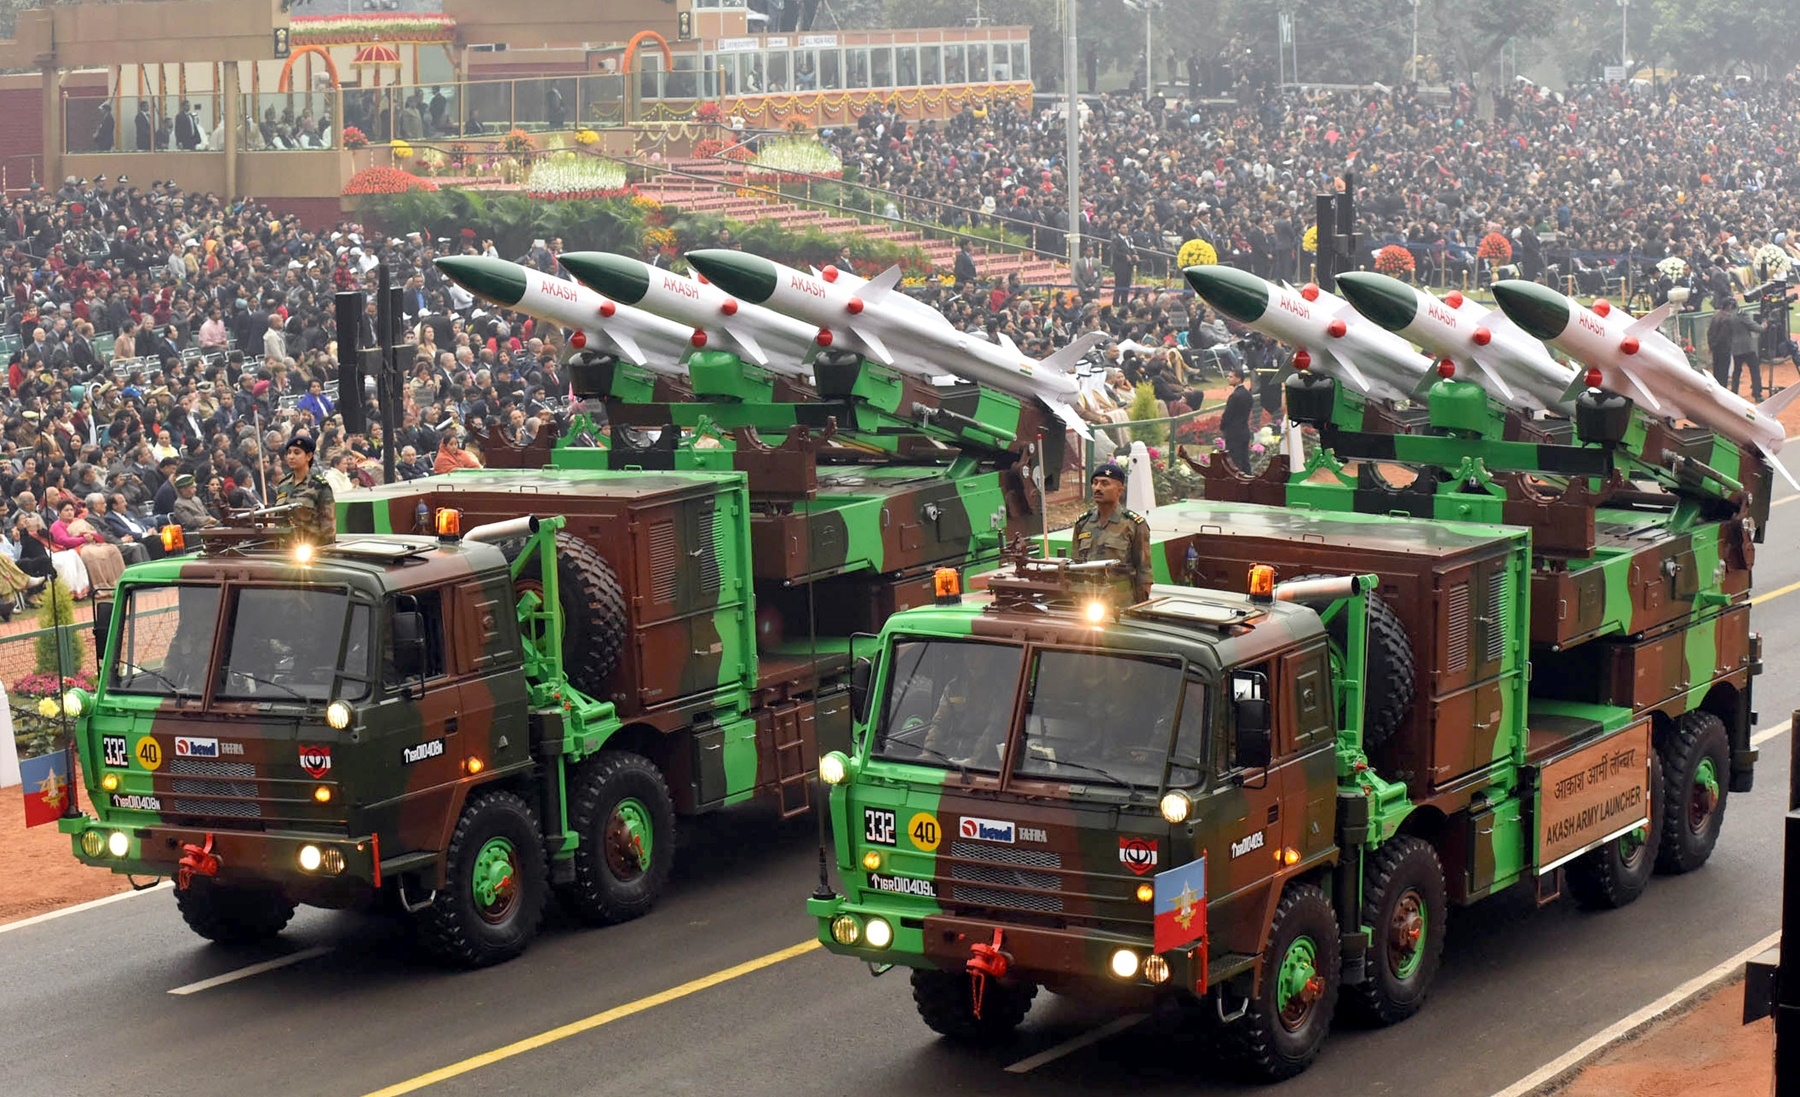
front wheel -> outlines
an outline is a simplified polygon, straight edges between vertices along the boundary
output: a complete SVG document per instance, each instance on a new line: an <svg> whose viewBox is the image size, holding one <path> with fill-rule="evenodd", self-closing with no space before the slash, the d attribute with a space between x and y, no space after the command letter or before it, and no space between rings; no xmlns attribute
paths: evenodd
<svg viewBox="0 0 1800 1097"><path fill-rule="evenodd" d="M419 941L428 952L458 967L477 968L509 960L524 952L536 934L547 894L547 875L543 846L535 813L523 799L510 792L478 794L465 806L446 853L447 882L417 918Z"/></svg>
<svg viewBox="0 0 1800 1097"><path fill-rule="evenodd" d="M1446 921L1446 890L1442 866L1432 845L1415 836L1403 835L1390 840L1369 856L1361 920L1372 929L1366 980L1346 991L1345 1003L1358 1020L1377 1027L1395 1024L1418 1012L1436 976L1443 949Z"/></svg>
<svg viewBox="0 0 1800 1097"><path fill-rule="evenodd" d="M976 1046L992 1045L1010 1038L1029 1011L1038 989L1035 983L1011 983L989 978L983 991L980 1015L976 1016L971 979L968 974L914 969L911 978L914 1001L919 1015L929 1028L952 1040Z"/></svg>
<svg viewBox="0 0 1800 1097"><path fill-rule="evenodd" d="M185 923L198 935L222 945L242 945L255 943L277 935L286 927L297 907L277 890L220 884L211 878L196 876L187 887L174 892L178 909Z"/></svg>
<svg viewBox="0 0 1800 1097"><path fill-rule="evenodd" d="M1665 809L1660 846L1656 859L1656 869L1669 874L1685 873L1701 867L1708 859L1718 839L1729 793L1730 742L1723 721L1713 713L1699 711L1683 714L1661 749L1665 786Z"/></svg>
<svg viewBox="0 0 1800 1097"><path fill-rule="evenodd" d="M1340 983L1339 927L1331 903L1316 885L1293 885L1287 889L1277 909L1263 957L1259 992L1250 1000L1245 1015L1230 1027L1237 1058L1246 1073L1257 1081L1274 1082L1293 1077L1310 1066L1329 1031L1338 998Z"/></svg>
<svg viewBox="0 0 1800 1097"><path fill-rule="evenodd" d="M561 898L582 920L595 925L613 924L640 917L651 909L668 879L674 856L674 805L661 774L654 764L640 755L621 751L604 753L576 772L570 788L570 825L578 835L574 880L558 889Z"/></svg>

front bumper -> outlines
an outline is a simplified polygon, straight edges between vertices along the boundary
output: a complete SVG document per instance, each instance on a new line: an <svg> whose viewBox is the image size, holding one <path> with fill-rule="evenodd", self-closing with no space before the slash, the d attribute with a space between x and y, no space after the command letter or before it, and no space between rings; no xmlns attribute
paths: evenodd
<svg viewBox="0 0 1800 1097"><path fill-rule="evenodd" d="M175 877L188 846L205 849L210 838L210 855L218 861L214 878L223 883L275 883L299 885L358 883L379 887L378 847L373 837L350 838L290 832L253 832L107 824L90 815L58 820L59 830L71 836L73 854L83 863L134 876ZM306 845L337 852L344 860L340 871L306 871L300 867L300 852ZM124 856L112 856L109 844L114 833L124 833L128 844ZM84 835L99 834L101 853L91 855L84 846Z"/></svg>

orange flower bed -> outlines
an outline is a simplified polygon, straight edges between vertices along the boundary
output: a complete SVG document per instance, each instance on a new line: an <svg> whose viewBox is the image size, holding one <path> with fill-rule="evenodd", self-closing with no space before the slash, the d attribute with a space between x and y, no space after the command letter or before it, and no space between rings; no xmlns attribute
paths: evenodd
<svg viewBox="0 0 1800 1097"><path fill-rule="evenodd" d="M342 192L343 196L355 196L397 194L416 189L437 191L436 184L396 168L378 166L363 169L355 173L345 185Z"/></svg>

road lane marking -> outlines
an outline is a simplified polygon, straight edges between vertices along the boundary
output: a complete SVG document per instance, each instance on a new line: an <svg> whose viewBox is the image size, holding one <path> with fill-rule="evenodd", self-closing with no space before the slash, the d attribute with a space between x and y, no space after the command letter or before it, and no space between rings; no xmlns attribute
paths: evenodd
<svg viewBox="0 0 1800 1097"><path fill-rule="evenodd" d="M123 892L0 925L0 934L13 931L122 901L141 895L164 890L172 887L172 883L166 880L148 888Z"/></svg>
<svg viewBox="0 0 1800 1097"><path fill-rule="evenodd" d="M259 963L169 990L170 995L185 996L291 965L332 952L332 946L318 946Z"/></svg>
<svg viewBox="0 0 1800 1097"><path fill-rule="evenodd" d="M1795 501L1800 498L1800 494L1790 494L1774 501L1770 505L1773 507L1784 505Z"/></svg>
<svg viewBox="0 0 1800 1097"><path fill-rule="evenodd" d="M1750 599L1750 605L1754 606L1794 592L1800 589L1800 580L1772 591L1754 596Z"/></svg>
<svg viewBox="0 0 1800 1097"><path fill-rule="evenodd" d="M1779 943L1782 933L1776 931L1732 957L1688 981L1579 1044L1568 1052L1497 1093L1492 1097L1524 1097L1539 1087L1556 1079L1609 1045L1619 1041L1681 1003L1731 976L1749 960Z"/></svg>
<svg viewBox="0 0 1800 1097"><path fill-rule="evenodd" d="M812 939L710 974L662 991L466 1059L370 1093L365 1097L398 1097L597 1028L809 953L822 947L817 939Z"/></svg>
<svg viewBox="0 0 1800 1097"><path fill-rule="evenodd" d="M1792 725L1791 720L1775 725L1757 732L1752 737L1750 745L1756 747L1790 730Z"/></svg>
<svg viewBox="0 0 1800 1097"><path fill-rule="evenodd" d="M1022 1074L1133 1027L1147 1018L1148 1014L1138 1013L1125 1016L1005 1067L1006 1072Z"/></svg>

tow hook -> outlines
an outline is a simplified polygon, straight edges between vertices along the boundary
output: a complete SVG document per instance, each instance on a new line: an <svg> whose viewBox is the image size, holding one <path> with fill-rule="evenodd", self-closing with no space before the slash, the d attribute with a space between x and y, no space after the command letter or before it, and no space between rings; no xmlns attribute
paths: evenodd
<svg viewBox="0 0 1800 1097"><path fill-rule="evenodd" d="M1002 949L1004 929L995 926L991 943L976 943L971 946L971 955L965 966L971 978L971 1004L974 1017L979 1020L981 1016L987 978L1001 979L1005 977L1010 968L1011 956Z"/></svg>
<svg viewBox="0 0 1800 1097"><path fill-rule="evenodd" d="M213 853L214 834L207 833L203 845L183 844L183 856L179 859L176 880L177 888L186 891L195 875L216 877L220 866L220 858Z"/></svg>

